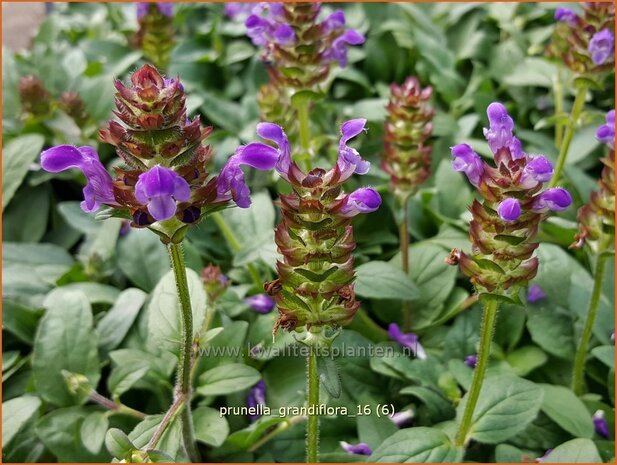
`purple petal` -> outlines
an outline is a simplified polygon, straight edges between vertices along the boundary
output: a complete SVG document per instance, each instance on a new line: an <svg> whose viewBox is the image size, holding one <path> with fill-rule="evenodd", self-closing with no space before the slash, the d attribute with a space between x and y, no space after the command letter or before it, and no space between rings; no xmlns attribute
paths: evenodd
<svg viewBox="0 0 617 465"><path fill-rule="evenodd" d="M557 187L559 188L554 188L548 189L537 196L536 197L532 208L534 212L545 212L549 210L556 211L562 211L569 207L572 203L572 198L568 191L563 188Z"/></svg>
<svg viewBox="0 0 617 465"><path fill-rule="evenodd" d="M520 140L514 138L512 132L514 127L514 123L512 119L509 115L504 105L498 102L493 102L487 108L487 114L489 122L489 128L484 130L484 134L491 150L495 155L501 148L508 148L512 153L514 159L520 158L521 154Z"/></svg>
<svg viewBox="0 0 617 465"><path fill-rule="evenodd" d="M404 333L400 330L399 326L395 323L390 323L388 330L389 337L403 347L410 349L415 356L420 359L426 359L426 354L422 346L419 342L418 336L413 333Z"/></svg>
<svg viewBox="0 0 617 465"><path fill-rule="evenodd" d="M343 68L347 66L348 59L347 58L347 45L359 45L364 43L365 39L363 35L353 29L349 29L343 34L335 39L332 43L331 47L323 53L324 60L325 59L339 62L339 66Z"/></svg>
<svg viewBox="0 0 617 465"><path fill-rule="evenodd" d="M260 143L252 143L239 148L230 160L239 165L247 165L260 170L270 170L274 168L279 158L279 151L270 146Z"/></svg>
<svg viewBox="0 0 617 465"><path fill-rule="evenodd" d="M555 20L561 22L565 22L572 25L576 24L578 16L574 11L568 8L560 7L555 10L554 17Z"/></svg>
<svg viewBox="0 0 617 465"><path fill-rule="evenodd" d="M83 146L78 148L68 145L60 145L49 149L41 153L41 165L43 169L49 172L56 173L72 168L80 169L86 178L86 185L83 190L84 200L81 204L81 209L87 212L97 211L101 204L115 205L116 203L112 185L112 178L100 161L97 153L94 148L87 146Z"/></svg>
<svg viewBox="0 0 617 465"><path fill-rule="evenodd" d="M529 287L527 295L527 299L529 303L535 303L546 298L546 294L543 291L540 286L536 284L533 284Z"/></svg>
<svg viewBox="0 0 617 465"><path fill-rule="evenodd" d="M291 150L289 144L288 138L283 129L279 126L273 123L264 122L257 125L256 132L262 138L275 142L279 148L278 155L278 161L275 167L277 171L286 179L288 178L288 174L291 167Z"/></svg>
<svg viewBox="0 0 617 465"><path fill-rule="evenodd" d="M346 179L354 173L361 175L368 173L370 169L370 162L362 159L359 153L353 148L348 146L346 142L355 137L363 131L365 131L366 119L354 119L343 123L341 127L341 136L339 144L339 154L337 162L339 169L342 173L341 178Z"/></svg>
<svg viewBox="0 0 617 465"><path fill-rule="evenodd" d="M342 207L340 212L343 216L350 217L355 216L361 213L370 213L375 211L380 207L382 200L378 192L371 188L359 188L346 197L344 206Z"/></svg>
<svg viewBox="0 0 617 465"><path fill-rule="evenodd" d="M599 127L596 132L596 137L598 141L607 145L614 150L615 144L615 110L612 110L607 113L606 118L606 124Z"/></svg>
<svg viewBox="0 0 617 465"><path fill-rule="evenodd" d="M233 199L239 208L247 208L251 205L250 194L250 190L245 181L243 172L239 165L231 160L232 156L228 162L221 171L217 179L217 201L221 201Z"/></svg>
<svg viewBox="0 0 617 465"><path fill-rule="evenodd" d="M474 355L469 355L464 358L464 364L471 368L475 368L477 364L477 360L478 358L476 354L472 354Z"/></svg>
<svg viewBox="0 0 617 465"><path fill-rule="evenodd" d="M343 28L345 26L346 20L344 12L341 10L337 10L330 15L322 22L321 26L325 34L328 34L335 30Z"/></svg>
<svg viewBox="0 0 617 465"><path fill-rule="evenodd" d="M497 211L501 219L506 222L512 222L518 220L521 214L521 209L520 202L516 199L512 198L508 198L499 203Z"/></svg>
<svg viewBox="0 0 617 465"><path fill-rule="evenodd" d="M174 16L173 15L173 2L169 1L171 2L157 2L157 6L160 13L165 16L170 17Z"/></svg>
<svg viewBox="0 0 617 465"><path fill-rule="evenodd" d="M410 409L409 409L398 412L395 413L389 417L392 422L398 427L401 428L409 425L414 417L414 412Z"/></svg>
<svg viewBox="0 0 617 465"><path fill-rule="evenodd" d="M541 156L530 157L524 169L521 181L524 184L529 181L546 182L552 178L553 174L553 167L551 162L545 157L540 155Z"/></svg>
<svg viewBox="0 0 617 465"><path fill-rule="evenodd" d="M360 455L371 455L372 451L368 444L364 443L360 443L353 445L344 441L340 441L340 445L343 449L343 450L349 454Z"/></svg>
<svg viewBox="0 0 617 465"><path fill-rule="evenodd" d="M262 314L266 314L272 311L276 305L274 300L265 294L256 294L258 295L251 296L244 299L245 304L255 311Z"/></svg>
<svg viewBox="0 0 617 465"><path fill-rule="evenodd" d="M135 198L141 203L147 206L149 213L158 221L163 221L172 217L176 211L176 201L185 202L189 200L191 193L190 188L185 179L180 176L174 171L168 168L157 165L139 176L135 188Z"/></svg>
<svg viewBox="0 0 617 465"><path fill-rule="evenodd" d="M266 386L264 381L261 380L253 386L249 391L248 396L247 394L246 404L248 408L256 408L263 405L264 407L266 404ZM261 415L259 414L250 414L249 417L252 422L256 421Z"/></svg>
<svg viewBox="0 0 617 465"><path fill-rule="evenodd" d="M471 184L477 187L480 183L481 177L484 170L484 163L478 154L467 144L460 144L451 148L451 154L455 157L452 163L453 169L458 172L464 172L468 178Z"/></svg>
<svg viewBox="0 0 617 465"><path fill-rule="evenodd" d="M272 34L272 36L275 42L280 45L287 45L295 43L295 34L294 29L290 26L286 24L281 24L283 25L276 26Z"/></svg>
<svg viewBox="0 0 617 465"><path fill-rule="evenodd" d="M592 56L592 61L597 65L601 65L605 63L609 57L613 56L614 37L612 32L608 29L603 29L592 36L588 46L588 50Z"/></svg>
<svg viewBox="0 0 617 465"><path fill-rule="evenodd" d="M608 424L605 418L604 411L602 410L597 410L593 416L593 420L594 428L597 434L602 437L608 439L610 435L609 432Z"/></svg>

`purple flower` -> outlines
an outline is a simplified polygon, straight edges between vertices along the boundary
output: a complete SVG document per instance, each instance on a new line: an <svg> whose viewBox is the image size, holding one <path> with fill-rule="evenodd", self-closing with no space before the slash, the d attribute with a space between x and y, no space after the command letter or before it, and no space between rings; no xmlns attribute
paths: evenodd
<svg viewBox="0 0 617 465"><path fill-rule="evenodd" d="M478 154L467 144L460 144L451 148L451 154L455 157L452 162L452 166L455 171L464 172L468 178L471 184L477 187L480 183L480 180L484 170L484 163Z"/></svg>
<svg viewBox="0 0 617 465"><path fill-rule="evenodd" d="M593 416L593 422L596 433L604 438L609 439L609 433L608 424L605 418L604 410L597 410Z"/></svg>
<svg viewBox="0 0 617 465"><path fill-rule="evenodd" d="M426 354L423 348L419 342L418 336L413 333L404 333L400 330L399 326L395 323L390 323L388 330L389 337L403 347L410 349L414 355L416 357L420 359L426 359Z"/></svg>
<svg viewBox="0 0 617 465"><path fill-rule="evenodd" d="M151 5L155 5L161 14L165 16L169 17L173 16L173 2L136 2L137 10L137 18L140 19L147 14Z"/></svg>
<svg viewBox="0 0 617 465"><path fill-rule="evenodd" d="M521 184L532 188L537 182L543 183L548 181L552 178L553 172L553 167L551 162L545 157L541 155L537 156L530 156L524 169L521 178Z"/></svg>
<svg viewBox="0 0 617 465"><path fill-rule="evenodd" d="M547 297L539 285L535 284L532 284L529 288L528 290L527 299L529 303L535 303L546 298Z"/></svg>
<svg viewBox="0 0 617 465"><path fill-rule="evenodd" d="M353 445L344 441L340 441L340 445L343 449L343 450L349 454L362 455L371 455L372 451L368 444L364 443L360 443Z"/></svg>
<svg viewBox="0 0 617 465"><path fill-rule="evenodd" d="M398 427L401 428L409 425L414 417L414 412L410 409L409 409L398 412L395 413L389 417L392 422Z"/></svg>
<svg viewBox="0 0 617 465"><path fill-rule="evenodd" d="M276 304L272 298L265 294L257 294L244 299L245 304L258 313L265 314L271 312L274 308Z"/></svg>
<svg viewBox="0 0 617 465"><path fill-rule="evenodd" d="M520 217L521 213L521 207L520 203L517 199L511 198L507 198L500 202L497 209L498 214L503 221L507 222L511 222L515 221Z"/></svg>
<svg viewBox="0 0 617 465"><path fill-rule="evenodd" d="M614 37L612 32L608 29L603 29L593 35L589 43L588 48L589 53L591 53L593 63L597 65L603 65L609 58L613 56Z"/></svg>
<svg viewBox="0 0 617 465"><path fill-rule="evenodd" d="M142 204L147 206L149 212L156 221L163 221L173 217L177 209L176 202L188 202L192 193L186 180L171 169L157 165L149 170L139 175L137 183L135 185L135 198Z"/></svg>
<svg viewBox="0 0 617 465"><path fill-rule="evenodd" d="M370 162L363 160L357 150L347 145L347 142L358 135L363 131L366 131L365 127L367 120L361 118L347 121L342 124L340 129L341 135L339 143L339 152L337 162L338 167L341 172L341 179L346 180L354 173L361 175L368 173L370 166Z"/></svg>
<svg viewBox="0 0 617 465"><path fill-rule="evenodd" d="M247 34L256 46L264 46L270 43L274 43L280 45L289 45L295 43L295 33L292 27L285 23L280 23L272 19L255 14L251 14L245 21L245 25L247 28Z"/></svg>
<svg viewBox="0 0 617 465"><path fill-rule="evenodd" d="M362 45L365 41L365 37L361 34L353 29L349 29L333 41L331 47L323 53L323 57L328 60L337 61L342 68L346 67L348 62L347 53L347 45Z"/></svg>
<svg viewBox="0 0 617 465"><path fill-rule="evenodd" d="M323 31L328 34L336 30L344 27L346 22L345 13L341 10L337 10L329 15L321 24Z"/></svg>
<svg viewBox="0 0 617 465"><path fill-rule="evenodd" d="M559 22L564 22L572 25L576 24L578 17L576 13L572 10L568 8L560 7L555 10L554 19Z"/></svg>
<svg viewBox="0 0 617 465"><path fill-rule="evenodd" d="M275 152L277 159L275 166L276 171L285 179L288 180L288 175L292 165L291 156L291 150L288 138L283 129L279 126L273 123L264 122L257 125L256 132L261 138L274 142L278 147L278 151L269 146L262 144L262 150L268 149Z"/></svg>
<svg viewBox="0 0 617 465"><path fill-rule="evenodd" d="M478 358L476 354L471 354L473 355L469 355L464 358L464 364L471 368L475 368L477 364L477 360Z"/></svg>
<svg viewBox="0 0 617 465"><path fill-rule="evenodd" d="M608 145L613 151L615 147L615 110L610 110L606 115L606 123L598 128L596 132L596 136L597 140L604 144Z"/></svg>
<svg viewBox="0 0 617 465"><path fill-rule="evenodd" d="M360 188L346 196L344 204L341 209L341 213L343 216L350 217L363 213L370 213L375 211L380 207L382 200L378 192L371 188Z"/></svg>
<svg viewBox="0 0 617 465"><path fill-rule="evenodd" d="M510 150L513 159L519 159L524 157L521 146L521 142L513 134L514 123L512 119L509 115L504 105L498 102L493 102L487 108L487 114L489 122L489 128L483 128L484 135L492 152L496 155L500 149L505 148Z"/></svg>
<svg viewBox="0 0 617 465"><path fill-rule="evenodd" d="M241 168L242 165L247 165L260 170L269 170L275 167L279 157L278 151L264 144L257 143L253 143L238 148L234 154L229 159L219 174L217 181L217 201L229 200L231 197L240 208L247 208L251 205L250 195L250 191L245 181L243 172Z"/></svg>
<svg viewBox="0 0 617 465"><path fill-rule="evenodd" d="M569 207L572 203L572 198L568 191L563 188L560 187L556 188L552 188L548 189L537 196L536 197L532 209L535 212L545 212L549 210L556 211L562 211Z"/></svg>
<svg viewBox="0 0 617 465"><path fill-rule="evenodd" d="M69 169L74 168L80 169L86 178L86 185L83 190L84 200L81 204L81 208L86 212L92 212L97 211L101 204L115 205L116 203L112 186L112 178L103 166L95 149L89 146L76 147L68 145L59 145L51 148L41 153L41 165L43 169L49 172L56 173Z"/></svg>
<svg viewBox="0 0 617 465"><path fill-rule="evenodd" d="M261 380L253 386L250 390L247 396L246 402L247 408L254 408L259 410L260 406L266 406L266 386L264 381ZM248 415L252 423L261 417L261 413L252 413Z"/></svg>

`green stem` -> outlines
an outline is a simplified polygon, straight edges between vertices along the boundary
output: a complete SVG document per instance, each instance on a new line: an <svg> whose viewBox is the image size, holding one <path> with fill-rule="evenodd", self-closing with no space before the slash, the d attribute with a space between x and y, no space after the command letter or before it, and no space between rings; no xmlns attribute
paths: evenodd
<svg viewBox="0 0 617 465"><path fill-rule="evenodd" d="M584 394L584 371L587 352L592 335L594 325L602 293L602 289L606 260L605 256L600 255L597 259L594 278L594 284L584 327L577 349L575 357L571 385L573 391L578 395Z"/></svg>
<svg viewBox="0 0 617 465"><path fill-rule="evenodd" d="M555 114L557 118L555 125L555 146L560 147L562 143L563 137L563 124L559 120L560 115L562 115L564 111L563 106L563 90L562 75L561 70L558 70L554 83L553 91L554 93L554 98Z"/></svg>
<svg viewBox="0 0 617 465"><path fill-rule="evenodd" d="M112 413L117 413L135 417L136 418L142 420L147 416L142 412L138 411L127 406L118 401L114 401L100 394L96 391L92 390L89 395L89 400L90 400L107 409Z"/></svg>
<svg viewBox="0 0 617 465"><path fill-rule="evenodd" d="M300 145L302 149L301 158L304 162L305 167L308 172L311 168L311 157L310 148L311 134L310 127L309 106L310 102L306 99L297 107L297 111L299 128L299 133Z"/></svg>
<svg viewBox="0 0 617 465"><path fill-rule="evenodd" d="M408 203L411 195L405 195L400 198L400 204L402 211L402 220L399 229L399 235L401 256L402 270L407 276L409 272L409 246L410 242L409 237L409 220ZM409 331L411 326L411 302L406 300L402 302L403 322L403 331Z"/></svg>
<svg viewBox="0 0 617 465"><path fill-rule="evenodd" d="M570 146L576 127L584 106L587 89L587 85L580 85L577 92L573 105L570 116L560 148L559 156L553 176L548 187L555 187L559 182L566 160Z"/></svg>
<svg viewBox="0 0 617 465"><path fill-rule="evenodd" d="M480 331L480 344L478 354L477 364L474 370L472 382L469 392L462 419L455 438L455 447L461 447L465 445L472 420L474 411L480 394L490 356L490 348L497 314L498 302L494 300L489 300L485 303L484 314Z"/></svg>
<svg viewBox="0 0 617 465"><path fill-rule="evenodd" d="M232 229L228 226L223 217L219 212L214 212L211 216L227 242L232 252L237 253L241 248L241 244L235 235ZM252 264L248 264L247 267L253 281L254 286L259 290L263 290L263 282L256 267Z"/></svg>
<svg viewBox="0 0 617 465"><path fill-rule="evenodd" d="M308 392L308 407L314 406L317 411L319 403L319 379L317 365L317 356L314 349L310 346L310 351L307 360ZM309 415L307 425L307 437L306 442L307 456L306 463L318 463L319 424L319 419L318 415Z"/></svg>
<svg viewBox="0 0 617 465"><path fill-rule="evenodd" d="M185 404L182 414L182 424L183 440L186 451L192 461L199 461L199 456L196 447L192 423L190 402L191 398L191 381L190 377L193 348L193 323L190 296L182 245L171 243L168 248L171 264L174 273L182 317L182 345L180 351L177 382L177 389L185 400Z"/></svg>
<svg viewBox="0 0 617 465"><path fill-rule="evenodd" d="M144 449L149 450L155 449L159 441L163 435L168 426L174 421L180 411L184 406L186 401L186 397L181 394L175 398L173 403L165 414L161 422L157 427L150 440Z"/></svg>

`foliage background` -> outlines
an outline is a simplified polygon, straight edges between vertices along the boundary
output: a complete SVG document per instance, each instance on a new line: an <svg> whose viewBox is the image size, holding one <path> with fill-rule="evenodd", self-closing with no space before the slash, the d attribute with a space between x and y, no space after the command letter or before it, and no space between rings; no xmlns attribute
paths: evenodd
<svg viewBox="0 0 617 465"><path fill-rule="evenodd" d="M63 143L97 146L103 160L111 164L115 154L95 137L113 107L113 77L125 77L144 61L140 51L127 45L137 25L132 4L60 3L39 30L28 52L3 54L3 461L107 461L112 458L102 443L109 426L129 432L136 445L143 445L171 400L175 359L165 348L175 336L166 319L174 317L173 287L165 248L152 233L134 230L121 236L119 221L99 222L79 209L83 179L73 172L54 175L40 171L37 161L42 148ZM358 149L374 166L363 181L377 187L387 200L381 210L355 222L357 290L364 303L357 318L338 340L348 345L389 344L384 327L400 318L400 298L412 298L413 325L429 355L428 361L402 358L342 358L338 363L344 392L329 405L392 404L399 410L412 406L415 425L451 430L456 406L472 377L462 358L475 352L480 313L479 305L462 311L460 305L472 293L467 281L442 261L452 247L469 249L466 208L474 196L464 177L450 169L449 146L467 141L483 156L491 155L482 139L486 105L497 99L508 106L526 150L556 159L552 125L554 80L559 72L567 83L567 71L542 56L552 30L555 3L357 4L342 4L349 24L367 35L366 45L350 50L351 67L334 71L327 98L318 103L310 117L323 136L324 165L335 160L338 124L350 117L368 117L370 130ZM595 186L603 153L593 135L605 112L615 106L613 80L605 90L594 91L570 150L566 174L577 207L547 221L541 230L540 268L536 281L549 297L537 304L520 307L504 305L500 311L491 374L524 377L545 394L542 403L527 410L491 384L496 400L521 426L506 437L489 437L469 448L467 460L512 461L535 457L573 438L592 439L604 462L614 456L614 443L594 434L590 413L603 408L613 433L614 349L609 338L614 325L614 275L611 261L594 334L597 343L587 367L591 393L579 401L567 387L573 354L592 286L588 256L567 250L576 229L575 214ZM258 114L256 91L268 79L254 47L244 36L244 26L225 19L222 4L177 4L175 20L177 38L168 75L180 75L188 94L189 110L217 129L209 140L215 150L215 164L220 167L238 145L253 140ZM200 376L195 416L197 435L207 459L226 461L302 461L305 426L300 422L255 451L248 451L266 429L281 420L263 420L252 426L242 415L219 419L217 407L244 405L247 389L263 376L270 407L303 405L304 360L291 358L252 359L246 355L200 361L200 373L225 366L222 385ZM206 220L188 234L187 265L198 274L206 263L218 263L235 282L217 308L211 346L272 345L270 333L276 314L257 315L241 301L251 286L246 264L255 263L264 281L273 278L276 255L272 232L278 215L272 201L281 187L272 174L250 173L254 196L251 210L223 213L241 245L233 251L213 222ZM433 175L410 204L412 242L410 280L399 272L397 226L385 175L378 169L389 84L413 74L434 87ZM363 459L342 453L338 441L366 442L374 449L397 430L389 419L373 415L322 420L321 459L338 461ZM58 108L44 120L23 117L17 89L20 76L37 74L54 97L73 89L82 96L91 119L82 129ZM150 415L142 422L124 415L113 415L68 393L61 370L82 373L102 393ZM161 449L181 461L178 427L166 434ZM190 274L198 311L207 305L197 274Z"/></svg>

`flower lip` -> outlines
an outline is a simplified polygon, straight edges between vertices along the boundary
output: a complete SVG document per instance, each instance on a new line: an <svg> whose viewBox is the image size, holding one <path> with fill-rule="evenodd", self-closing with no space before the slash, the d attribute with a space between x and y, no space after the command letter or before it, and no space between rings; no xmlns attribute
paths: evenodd
<svg viewBox="0 0 617 465"><path fill-rule="evenodd" d="M343 205L340 211L343 216L350 217L363 213L370 213L376 211L380 207L382 200L378 192L371 188L360 188L347 196Z"/></svg>
<svg viewBox="0 0 617 465"><path fill-rule="evenodd" d="M609 438L610 435L609 432L608 424L605 418L604 410L597 410L593 416L593 422L596 433L600 436L604 438Z"/></svg>
<svg viewBox="0 0 617 465"><path fill-rule="evenodd" d="M472 185L477 187L480 183L481 178L484 171L484 163L478 154L467 144L459 144L451 148L451 154L455 157L452 163L452 168L456 171L465 173Z"/></svg>
<svg viewBox="0 0 617 465"><path fill-rule="evenodd" d="M344 441L340 441L340 445L343 449L343 450L349 454L362 455L372 455L372 450L367 444L362 442L355 445L348 443Z"/></svg>
<svg viewBox="0 0 617 465"><path fill-rule="evenodd" d="M361 157L357 150L347 145L347 142L361 133L366 130L365 128L367 120L363 118L349 120L342 124L340 129L341 137L339 143L339 153L337 161L338 167L342 174L341 176L342 180L347 180L353 173L361 175L368 173L370 169L370 163Z"/></svg>
<svg viewBox="0 0 617 465"><path fill-rule="evenodd" d="M426 359L426 353L424 349L420 343L417 335L413 333L403 333L399 327L396 323L391 323L388 328L388 334L392 340L393 340L403 347L410 349L416 358L421 359Z"/></svg>
<svg viewBox="0 0 617 465"><path fill-rule="evenodd" d="M500 202L497 209L498 214L503 221L508 222L513 222L519 219L522 212L520 203L517 199L511 198L507 198Z"/></svg>
<svg viewBox="0 0 617 465"><path fill-rule="evenodd" d="M554 169L551 162L545 157L541 155L536 156L530 156L525 167L523 172L522 181L524 182L526 177L539 182L547 182L552 178Z"/></svg>
<svg viewBox="0 0 617 465"><path fill-rule="evenodd" d="M615 110L610 110L606 115L606 124L602 125L597 129L596 133L596 137L598 141L608 146L613 150L615 146Z"/></svg>
<svg viewBox="0 0 617 465"><path fill-rule="evenodd" d="M554 19L559 22L564 22L572 25L576 24L578 17L576 13L572 10L568 8L562 7L558 7L555 11L554 15Z"/></svg>
<svg viewBox="0 0 617 465"><path fill-rule="evenodd" d="M572 197L566 189L560 187L548 189L537 196L536 197L532 209L535 212L545 212L549 210L556 211L562 211L568 208L572 203Z"/></svg>
<svg viewBox="0 0 617 465"><path fill-rule="evenodd" d="M187 181L171 169L158 165L139 175L137 183L135 185L135 198L141 203L147 206L148 211L156 221L162 221L166 220L174 216L177 209L176 202L185 202L189 201L191 195L191 191Z"/></svg>
<svg viewBox="0 0 617 465"><path fill-rule="evenodd" d="M274 309L276 304L272 298L265 294L258 294L246 298L244 301L250 308L259 313L264 314L270 313Z"/></svg>
<svg viewBox="0 0 617 465"><path fill-rule="evenodd" d="M613 33L608 29L603 29L593 35L589 43L588 48L589 53L591 53L593 63L597 65L603 65L609 58L613 56L614 38Z"/></svg>

